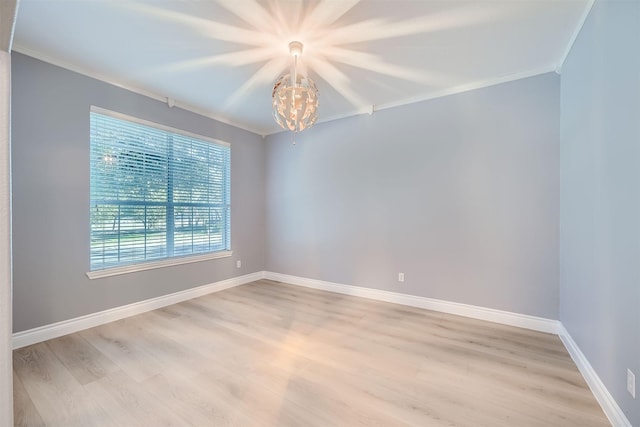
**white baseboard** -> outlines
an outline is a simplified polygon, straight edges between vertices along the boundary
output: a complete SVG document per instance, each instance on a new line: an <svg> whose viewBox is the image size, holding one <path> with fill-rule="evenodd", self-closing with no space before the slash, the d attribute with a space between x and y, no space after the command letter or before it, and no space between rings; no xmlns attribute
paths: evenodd
<svg viewBox="0 0 640 427"><path fill-rule="evenodd" d="M121 319L153 310L201 296L244 284L264 278L264 272L253 273L228 279L162 296L71 319L13 334L12 342L14 350L22 347L51 339Z"/></svg>
<svg viewBox="0 0 640 427"><path fill-rule="evenodd" d="M561 323L558 334L560 338L588 385L613 427L633 427L615 400L611 395L576 343L563 325Z"/></svg>
<svg viewBox="0 0 640 427"><path fill-rule="evenodd" d="M516 313L423 297L336 283L265 271L262 271L225 280L135 303L16 333L12 337L13 349L19 348L118 320L219 291L263 279L267 279L310 288L432 310L534 330L558 335L611 423L615 427L633 427L582 352L563 325L559 321Z"/></svg>
<svg viewBox="0 0 640 427"><path fill-rule="evenodd" d="M327 291L416 307L514 326L558 335L572 358L613 427L632 427L628 420L584 355L560 321L481 307L416 296L324 281L271 272L264 272L264 278L271 280Z"/></svg>
<svg viewBox="0 0 640 427"><path fill-rule="evenodd" d="M421 308L483 320L554 334L558 334L559 321L538 317L476 306L411 295L392 292L317 280L271 272L265 272L264 278L306 287L366 298Z"/></svg>

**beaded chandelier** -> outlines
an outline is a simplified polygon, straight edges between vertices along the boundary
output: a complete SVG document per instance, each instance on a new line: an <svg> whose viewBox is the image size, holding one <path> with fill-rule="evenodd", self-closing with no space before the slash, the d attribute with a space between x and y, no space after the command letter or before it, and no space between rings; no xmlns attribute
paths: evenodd
<svg viewBox="0 0 640 427"><path fill-rule="evenodd" d="M317 111L318 103L318 90L313 80L297 71L298 57L302 54L303 44L297 41L292 41L289 45L290 52L293 57L293 64L291 72L280 77L276 82L273 89L272 98L272 104L274 117L276 121L283 129L298 132L313 126L318 117Z"/></svg>

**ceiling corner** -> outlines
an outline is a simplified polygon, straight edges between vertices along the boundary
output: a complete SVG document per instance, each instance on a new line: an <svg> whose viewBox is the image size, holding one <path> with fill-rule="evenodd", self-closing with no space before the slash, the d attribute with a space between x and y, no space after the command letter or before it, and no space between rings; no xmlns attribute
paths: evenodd
<svg viewBox="0 0 640 427"><path fill-rule="evenodd" d="M562 69L567 58L572 48L594 5L597 0L588 0L585 9L582 14L578 22L566 47L558 61L558 65L555 70L557 74L561 74Z"/></svg>

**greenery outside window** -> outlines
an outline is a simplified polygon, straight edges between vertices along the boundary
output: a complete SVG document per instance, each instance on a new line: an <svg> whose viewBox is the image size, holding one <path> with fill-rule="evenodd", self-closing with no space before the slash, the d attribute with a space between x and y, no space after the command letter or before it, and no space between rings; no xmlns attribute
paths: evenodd
<svg viewBox="0 0 640 427"><path fill-rule="evenodd" d="M230 145L223 142L93 107L90 114L90 214L91 224L90 269L94 271L154 261L207 254L224 254L230 252Z"/></svg>

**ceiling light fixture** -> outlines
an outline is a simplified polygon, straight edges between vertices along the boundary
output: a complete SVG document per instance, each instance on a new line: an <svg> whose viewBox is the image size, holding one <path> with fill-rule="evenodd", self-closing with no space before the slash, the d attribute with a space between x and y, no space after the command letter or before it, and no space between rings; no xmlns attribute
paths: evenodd
<svg viewBox="0 0 640 427"><path fill-rule="evenodd" d="M295 133L311 127L316 121L318 117L317 111L318 103L318 90L314 81L298 71L298 57L302 54L303 44L298 41L293 41L289 43L290 54L293 56L293 64L291 72L280 77L276 82L273 89L272 98L273 115L277 123L284 129L289 130Z"/></svg>

